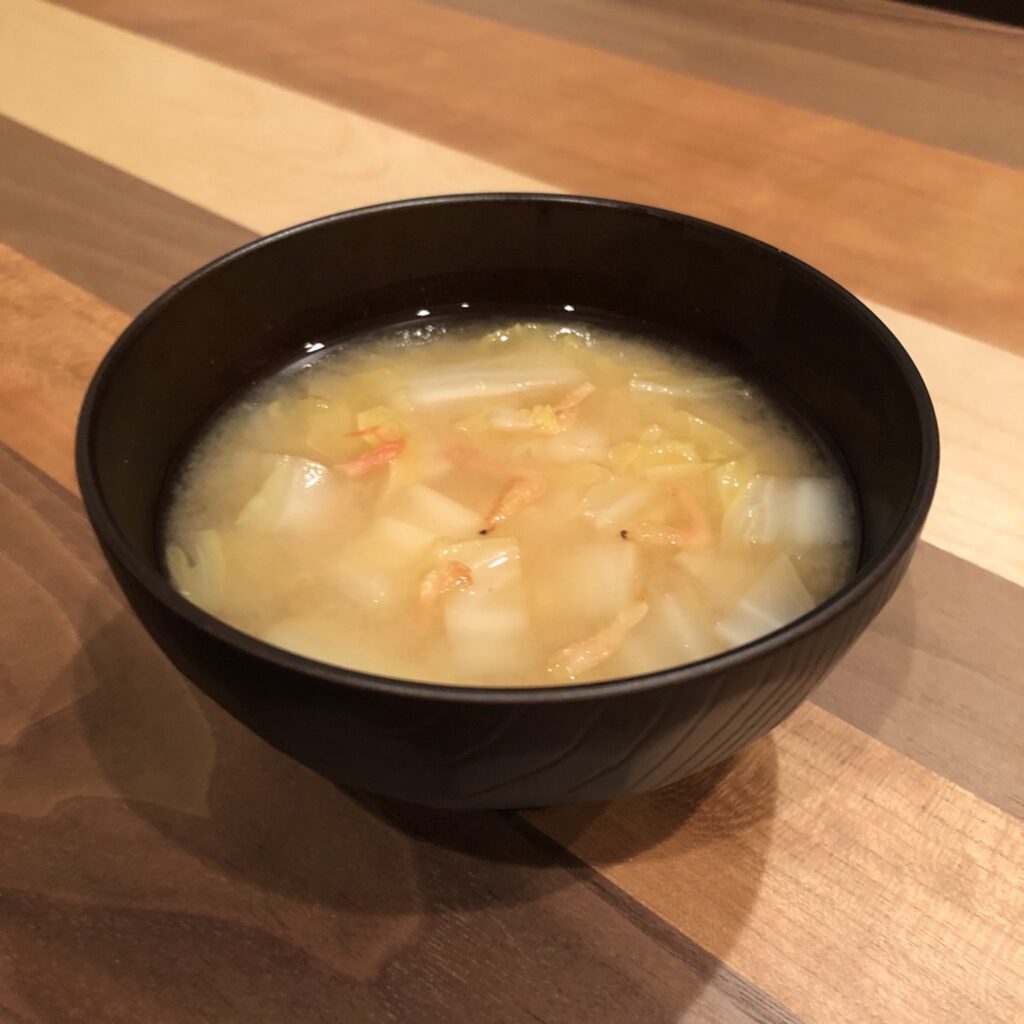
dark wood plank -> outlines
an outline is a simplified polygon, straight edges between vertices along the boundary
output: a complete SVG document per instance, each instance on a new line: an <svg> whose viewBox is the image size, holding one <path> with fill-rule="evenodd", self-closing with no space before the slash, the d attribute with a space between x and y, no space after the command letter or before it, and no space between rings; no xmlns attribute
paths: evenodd
<svg viewBox="0 0 1024 1024"><path fill-rule="evenodd" d="M123 311L134 312L196 266L251 239L252 233L0 116L0 239Z"/></svg>
<svg viewBox="0 0 1024 1024"><path fill-rule="evenodd" d="M1008 813L1024 819L1024 589L952 555L922 543L901 588L867 632L812 697L816 704Z"/></svg>
<svg viewBox="0 0 1024 1024"><path fill-rule="evenodd" d="M1016 166L1024 165L1024 134L1016 128L1024 117L1024 33L884 0L574 0L523 0L513 5L494 0L434 0L447 6L536 30L933 145Z"/></svg>
<svg viewBox="0 0 1024 1024"><path fill-rule="evenodd" d="M253 0L241 19L232 0L181 0L171 11L156 0L67 0L76 9L298 90L308 92L571 191L614 195L676 208L744 230L807 259L862 295L1021 353L1019 285L1024 276L1024 173L643 63L416 0L381 0L373 4L317 0L283 10L270 0Z"/></svg>
<svg viewBox="0 0 1024 1024"><path fill-rule="evenodd" d="M5 670L0 688L0 1008L25 1022L316 1021L622 1021L793 1022L796 1018L619 890L506 816L445 814L355 799L278 754L184 684L126 610L95 549L76 500L4 448L0 452L0 598ZM723 811L743 801L749 814L771 813L771 786L744 795L745 778L771 779L772 746L763 743L734 768L736 784L722 800ZM676 791L680 809L711 801L730 786L728 771ZM736 908L734 934L743 927L743 907Z"/></svg>

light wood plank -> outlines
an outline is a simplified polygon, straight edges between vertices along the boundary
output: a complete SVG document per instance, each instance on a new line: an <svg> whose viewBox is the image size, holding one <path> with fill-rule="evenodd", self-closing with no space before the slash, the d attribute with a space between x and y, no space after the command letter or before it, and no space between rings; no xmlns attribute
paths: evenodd
<svg viewBox="0 0 1024 1024"><path fill-rule="evenodd" d="M38 0L7 0L0 8L0 113L182 198L262 233L341 209L420 194L544 187L541 183L411 134L126 32Z"/></svg>
<svg viewBox="0 0 1024 1024"><path fill-rule="evenodd" d="M617 196L682 210L752 233L811 262L853 289L888 305L1021 353L1020 290L1024 274L1024 173L630 59L415 0L308 0L283 14L275 0L251 0L242 19L233 0L178 0L172 17L161 0L65 0L69 5L288 87L300 90L572 191ZM956 116L946 105L941 116Z"/></svg>
<svg viewBox="0 0 1024 1024"><path fill-rule="evenodd" d="M909 351L930 390L940 427L941 447L939 482L934 504L923 534L926 541L1018 583L1024 583L1024 407L1024 358L878 304L869 303Z"/></svg>
<svg viewBox="0 0 1024 1024"><path fill-rule="evenodd" d="M531 813L530 820L658 914L715 951L810 1023L861 1024L865 1021L898 1021L902 1024L963 1024L972 1021L1012 1024L1024 1017L1024 823L987 805L812 705L805 705L773 733L777 764L777 797L771 814L760 817L738 804L731 828L700 807L676 831L665 836L665 822L679 816L671 791L593 811L570 808ZM752 907L741 934L733 936L729 922L737 907ZM621 849L648 846L642 837L652 838L649 847L624 859Z"/></svg>

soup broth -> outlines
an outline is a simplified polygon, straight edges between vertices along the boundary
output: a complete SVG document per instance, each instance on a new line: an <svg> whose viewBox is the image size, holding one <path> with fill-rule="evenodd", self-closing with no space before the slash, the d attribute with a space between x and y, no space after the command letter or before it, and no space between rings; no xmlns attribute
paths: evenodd
<svg viewBox="0 0 1024 1024"><path fill-rule="evenodd" d="M257 387L218 420L190 456L175 489L166 527L166 567L174 586L192 602L250 635L314 659L391 677L456 685L537 686L582 683L649 672L701 659L774 631L829 597L848 577L855 557L852 495L840 470L810 435L750 382L700 358L665 350L605 325L539 321L400 329L332 350Z"/></svg>

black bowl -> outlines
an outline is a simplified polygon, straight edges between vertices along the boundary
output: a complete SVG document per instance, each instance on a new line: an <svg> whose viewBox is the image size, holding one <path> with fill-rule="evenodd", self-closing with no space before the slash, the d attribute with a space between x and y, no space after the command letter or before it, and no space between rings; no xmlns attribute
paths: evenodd
<svg viewBox="0 0 1024 1024"><path fill-rule="evenodd" d="M186 676L273 745L342 785L431 805L468 808L533 806L592 800L660 787L720 761L766 732L793 711L883 606L903 575L935 490L938 434L928 394L910 358L885 326L852 295L813 269L772 247L716 225L652 208L578 197L502 194L443 197L396 203L332 216L261 239L204 267L157 300L128 327L101 364L84 402L77 435L77 470L85 506L113 572L142 623ZM360 326L461 309L560 309L625 318L638 328L668 338L695 332L760 378L829 440L847 467L861 504L862 549L856 575L841 591L803 618L762 639L705 661L640 677L573 687L522 689L458 688L394 680L321 664L267 645L209 616L173 591L162 572L158 535L165 484L190 440L239 389L323 342Z"/></svg>

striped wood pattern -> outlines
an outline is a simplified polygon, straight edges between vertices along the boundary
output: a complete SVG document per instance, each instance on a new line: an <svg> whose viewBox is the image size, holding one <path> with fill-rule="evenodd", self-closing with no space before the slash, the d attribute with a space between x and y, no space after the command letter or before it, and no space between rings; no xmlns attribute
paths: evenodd
<svg viewBox="0 0 1024 1024"><path fill-rule="evenodd" d="M0 1022L382 1020L1009 1022L1024 1017L1024 500L1021 455L1022 180L1004 118L1020 103L1024 33L876 0L697 3L603 0L569 31L575 0L531 0L512 11L480 0L295 5L73 0L80 13L32 0L9 0L0 10L0 650ZM808 705L722 769L635 801L509 816L426 813L349 798L272 751L183 683L128 615L101 561L75 496L70 444L77 404L92 369L128 316L187 269L257 233L322 212L403 194L500 187L569 189L647 199L720 219L797 251L866 295L911 350L935 395L944 431L944 470L934 515L905 585ZM789 86L770 65L778 47L801 56ZM734 54L751 56L746 69L727 69ZM883 84L899 110L882 111Z"/></svg>

